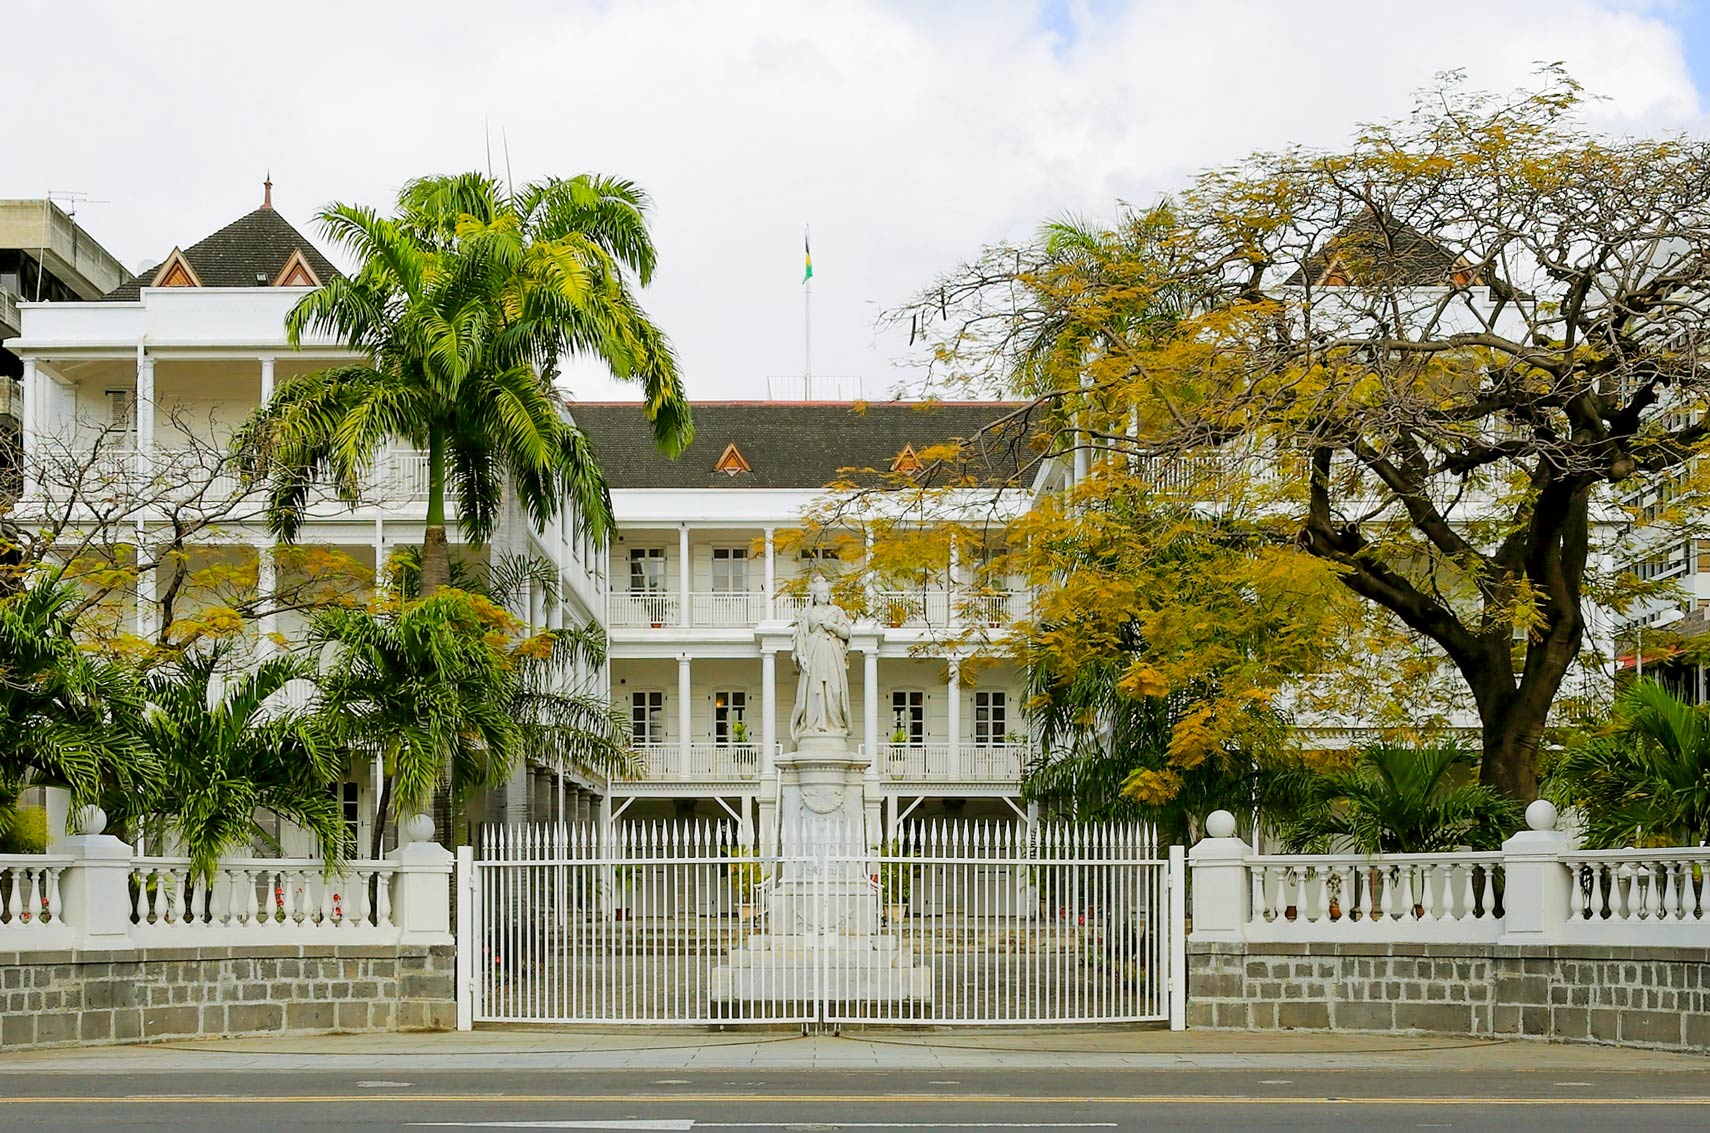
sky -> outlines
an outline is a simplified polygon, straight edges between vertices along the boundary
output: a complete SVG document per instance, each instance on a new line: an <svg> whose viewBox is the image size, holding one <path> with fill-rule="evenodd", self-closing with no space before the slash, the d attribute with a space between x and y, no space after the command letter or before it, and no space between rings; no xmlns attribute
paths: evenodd
<svg viewBox="0 0 1710 1133"><path fill-rule="evenodd" d="M883 398L910 382L905 335L875 328L876 318L988 243L1024 238L1051 216L1109 217L1120 201L1151 202L1197 172L1260 148L1344 143L1358 123L1400 116L1439 72L1463 69L1474 87L1503 91L1528 83L1541 62L1560 62L1597 96L1592 124L1615 133L1710 130L1710 0L1015 0L796 0L488 0L484 4L302 0L270 5L188 1L6 0L0 26L24 50L8 51L8 124L0 151L0 198L80 191L79 221L131 269L156 261L260 205L262 178L271 171L275 206L307 233L320 206L336 200L384 207L412 176L491 166L516 180L593 171L634 179L650 193L661 268L643 303L675 343L691 398L801 397L804 363L803 229L813 234L812 359L816 395ZM569 370L573 394L586 400L635 394L586 364Z"/></svg>

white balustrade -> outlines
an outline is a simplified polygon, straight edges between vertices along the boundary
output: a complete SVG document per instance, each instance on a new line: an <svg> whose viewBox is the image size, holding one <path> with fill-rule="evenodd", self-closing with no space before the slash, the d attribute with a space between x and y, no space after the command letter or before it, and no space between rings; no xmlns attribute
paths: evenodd
<svg viewBox="0 0 1710 1133"><path fill-rule="evenodd" d="M896 744L881 744L877 758L879 775L884 779L900 781L926 781L947 779L949 772L949 744L943 743Z"/></svg>
<svg viewBox="0 0 1710 1133"><path fill-rule="evenodd" d="M0 855L0 947L22 949L54 946L56 942L51 938L65 935L60 891L61 875L73 862L69 857L42 855Z"/></svg>
<svg viewBox="0 0 1710 1133"><path fill-rule="evenodd" d="M941 590L884 590L875 593L873 616L880 624L896 628L944 628L951 624L951 594Z"/></svg>
<svg viewBox="0 0 1710 1133"><path fill-rule="evenodd" d="M696 592L691 594L691 620L693 625L701 627L751 627L763 620L765 612L765 595L758 592L738 591L734 592Z"/></svg>
<svg viewBox="0 0 1710 1133"><path fill-rule="evenodd" d="M1706 894L1706 878L1710 876L1710 847L1589 851L1577 850L1562 854L1561 865L1568 873L1567 906L1563 911L1563 938L1588 944L1710 945L1710 894Z"/></svg>
<svg viewBox="0 0 1710 1133"><path fill-rule="evenodd" d="M674 627L679 625L680 600L676 594L641 591L616 591L608 595L608 625L616 627L637 627L650 626L654 628Z"/></svg>
<svg viewBox="0 0 1710 1133"><path fill-rule="evenodd" d="M392 921L393 888L399 868L395 862L359 861L346 863L339 873L327 877L323 862L311 859L236 859L220 863L211 880L192 880L187 858L135 858L131 873L131 934L141 946L223 944L237 940L390 942L397 939L399 926Z"/></svg>
<svg viewBox="0 0 1710 1133"><path fill-rule="evenodd" d="M1416 940L1426 942L1494 941L1501 933L1502 853L1396 855L1250 855L1245 860L1251 898L1245 935L1252 940Z"/></svg>

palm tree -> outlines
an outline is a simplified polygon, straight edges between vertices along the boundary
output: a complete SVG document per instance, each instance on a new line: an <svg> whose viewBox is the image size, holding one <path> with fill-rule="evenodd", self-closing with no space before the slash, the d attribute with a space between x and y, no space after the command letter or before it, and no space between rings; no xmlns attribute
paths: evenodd
<svg viewBox="0 0 1710 1133"><path fill-rule="evenodd" d="M121 662L98 658L83 651L73 637L71 615L83 595L52 571L0 601L0 835L9 826L19 794L29 785L50 785L68 787L74 807L95 802L107 786L131 794L146 793L159 777L158 762L123 722L134 717L142 699L138 672Z"/></svg>
<svg viewBox="0 0 1710 1133"><path fill-rule="evenodd" d="M1591 738L1566 752L1547 771L1545 793L1564 808L1572 806L1583 814L1585 843L1598 849L1643 845L1697 846L1710 841L1710 708L1685 702L1647 678L1633 682L1622 692L1615 706L1612 733Z"/></svg>
<svg viewBox="0 0 1710 1133"><path fill-rule="evenodd" d="M150 673L146 683L147 704L136 720L136 739L159 759L163 771L158 790L137 795L111 791L104 803L131 830L145 832L158 843L174 843L189 857L192 881L210 882L222 856L270 837L257 821L265 813L290 821L312 836L330 874L345 857L345 828L340 807L330 788L344 777L344 761L324 719L313 713L270 710L267 700L290 682L311 676L312 666L300 658L275 656L226 676L229 644L181 656L172 666Z"/></svg>
<svg viewBox="0 0 1710 1133"><path fill-rule="evenodd" d="M1413 853L1447 852L1463 845L1478 849L1493 848L1518 825L1519 807L1487 786L1471 781L1479 762L1478 752L1450 743L1412 747L1380 743L1363 747L1349 767L1330 770L1299 768L1285 773L1283 790L1293 801L1291 812L1278 826L1282 840L1291 850L1304 852Z"/></svg>
<svg viewBox="0 0 1710 1133"><path fill-rule="evenodd" d="M293 345L308 331L330 332L372 361L288 379L236 439L251 476L270 480L270 522L280 538L294 539L319 477L330 477L341 499L357 499L381 445L398 437L426 452L426 524L422 560L424 593L447 585L446 498L455 497L460 528L468 542L485 542L498 522L507 488L536 524L544 524L572 499L585 531L599 538L611 528L610 495L584 434L565 419L553 383L565 355L597 357L619 378L640 382L657 443L674 456L693 438L689 411L670 344L641 308L633 292L651 280L656 258L645 220L648 198L630 182L590 175L532 183L513 193L477 173L412 181L399 194L394 218L360 206L333 204L318 214L325 233L361 260L355 276L336 278L302 299L286 319Z"/></svg>
<svg viewBox="0 0 1710 1133"><path fill-rule="evenodd" d="M375 823L373 853L379 856L387 814L402 816L423 813L443 786L456 801L477 789L503 781L526 753L526 732L514 714L514 659L509 647L510 615L486 599L457 590L443 590L420 601L388 601L369 608L326 608L312 615L310 637L313 645L334 646L331 663L317 679L322 708L340 721L344 740L352 749L380 755L384 780Z"/></svg>

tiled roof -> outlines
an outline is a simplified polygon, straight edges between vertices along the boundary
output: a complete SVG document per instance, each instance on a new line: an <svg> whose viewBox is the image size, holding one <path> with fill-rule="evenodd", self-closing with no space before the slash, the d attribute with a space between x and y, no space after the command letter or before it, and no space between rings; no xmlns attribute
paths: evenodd
<svg viewBox="0 0 1710 1133"><path fill-rule="evenodd" d="M1348 225L1329 240L1286 280L1284 286L1366 286L1381 289L1483 285L1474 265L1416 229L1394 221L1381 225L1377 217L1369 214ZM1492 289L1508 297L1518 294L1499 280L1491 282Z"/></svg>
<svg viewBox="0 0 1710 1133"><path fill-rule="evenodd" d="M1034 455L1027 443L1025 424L1018 422L994 432L981 432L1020 406L1002 402L697 402L692 407L696 438L681 458L669 459L655 447L640 403L572 403L572 416L588 435L611 488L743 488L818 489L844 477L846 468L877 470L855 479L879 483L887 478L898 455L910 444L917 451L955 439L970 440L965 470L992 486L1013 480ZM716 470L715 465L733 443L752 469L732 476Z"/></svg>
<svg viewBox="0 0 1710 1133"><path fill-rule="evenodd" d="M339 275L337 268L308 239L273 208L263 206L183 250L183 255L204 287L247 287L270 286L290 260L294 250L298 250L323 282ZM156 264L102 297L107 301L136 300L142 287L149 286L160 266Z"/></svg>

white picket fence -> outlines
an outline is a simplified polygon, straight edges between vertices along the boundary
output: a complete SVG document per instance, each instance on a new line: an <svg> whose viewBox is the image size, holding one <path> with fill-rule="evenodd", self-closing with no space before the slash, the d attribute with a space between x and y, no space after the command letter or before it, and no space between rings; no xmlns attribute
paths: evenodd
<svg viewBox="0 0 1710 1133"><path fill-rule="evenodd" d="M825 832L788 850L755 847L731 824L633 823L603 832L594 827L493 828L460 858L459 951L463 1018L486 1022L686 1024L755 1023L998 1024L1181 1021L1185 1015L1183 869L1180 847L1163 857L1149 829L1138 825L1038 827L960 823L912 827L899 842L875 848L861 833Z"/></svg>

